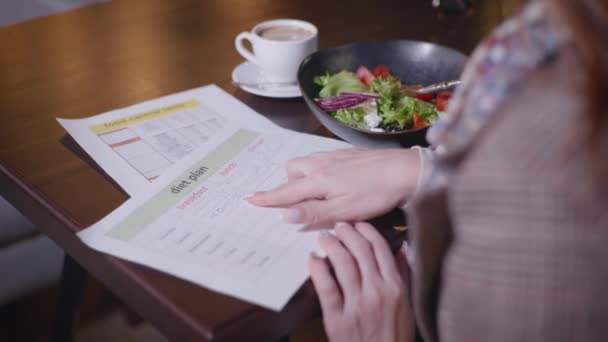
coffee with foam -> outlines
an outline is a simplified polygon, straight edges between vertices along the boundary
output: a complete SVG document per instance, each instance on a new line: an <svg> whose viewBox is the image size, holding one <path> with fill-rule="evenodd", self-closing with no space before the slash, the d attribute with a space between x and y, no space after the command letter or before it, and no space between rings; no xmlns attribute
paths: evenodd
<svg viewBox="0 0 608 342"><path fill-rule="evenodd" d="M295 41L304 40L312 37L314 33L304 28L298 26L292 25L278 25L261 29L258 33L259 36L266 39L278 41Z"/></svg>

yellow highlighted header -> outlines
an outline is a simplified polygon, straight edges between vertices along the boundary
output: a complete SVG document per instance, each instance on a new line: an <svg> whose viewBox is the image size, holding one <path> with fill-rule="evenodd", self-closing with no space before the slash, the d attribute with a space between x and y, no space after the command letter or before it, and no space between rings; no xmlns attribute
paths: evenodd
<svg viewBox="0 0 608 342"><path fill-rule="evenodd" d="M89 129L96 134L102 134L119 129L138 123L182 110L195 107L200 105L199 101L195 99L183 102L141 113L136 114L131 116L122 118L112 121L96 125L90 126Z"/></svg>

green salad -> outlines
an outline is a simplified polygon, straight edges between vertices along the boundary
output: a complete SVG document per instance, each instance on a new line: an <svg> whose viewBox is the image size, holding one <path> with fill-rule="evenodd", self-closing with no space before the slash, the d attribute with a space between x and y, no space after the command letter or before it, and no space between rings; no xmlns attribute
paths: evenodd
<svg viewBox="0 0 608 342"><path fill-rule="evenodd" d="M440 99L431 94L418 94L414 97L406 95L402 90L403 84L385 66L379 65L372 72L364 66L360 66L356 73L344 70L334 74L319 75L313 79L321 88L315 101L320 108L326 111L339 121L350 126L380 132L391 132L426 127L438 117L438 108L440 104L444 107L449 95L444 93Z"/></svg>

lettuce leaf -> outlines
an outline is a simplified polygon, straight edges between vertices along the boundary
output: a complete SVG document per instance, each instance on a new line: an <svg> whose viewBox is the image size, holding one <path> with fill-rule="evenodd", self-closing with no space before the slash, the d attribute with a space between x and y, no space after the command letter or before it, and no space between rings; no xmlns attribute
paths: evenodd
<svg viewBox="0 0 608 342"><path fill-rule="evenodd" d="M363 108L359 107L354 108L340 109L331 114L338 120L350 126L355 127L359 127L365 125L364 118L366 114Z"/></svg>
<svg viewBox="0 0 608 342"><path fill-rule="evenodd" d="M386 78L378 78L373 81L371 85L372 90L378 93L380 97L377 100L378 110L378 114L382 119L383 126L387 126L393 124L397 124L402 128L406 125L408 118L406 114L406 108L403 106L408 104L406 103L399 103L402 96L400 92L401 84L399 80L391 76Z"/></svg>
<svg viewBox="0 0 608 342"><path fill-rule="evenodd" d="M426 102L413 97L407 96L401 93L401 82L397 79L393 77L375 79L372 83L372 90L376 91L380 96L377 101L378 107L378 114L383 119L382 124L385 126L396 124L401 128L408 128L412 126L413 122L413 114L418 112L419 116L429 122L434 121L438 116L435 107L432 103Z"/></svg>
<svg viewBox="0 0 608 342"><path fill-rule="evenodd" d="M319 98L324 98L338 95L343 92L366 92L370 90L358 79L355 73L347 71L342 71L333 75L327 74L322 76L318 76L313 79L314 82L322 87L321 91L319 93Z"/></svg>
<svg viewBox="0 0 608 342"><path fill-rule="evenodd" d="M436 120L438 117L438 113L434 104L413 98L416 102L415 106L415 110L420 116L422 118L428 122L432 122Z"/></svg>
<svg viewBox="0 0 608 342"><path fill-rule="evenodd" d="M322 87L325 87L331 78L331 76L328 71L325 75L323 75L317 76L313 78L313 82L318 85Z"/></svg>
<svg viewBox="0 0 608 342"><path fill-rule="evenodd" d="M392 76L386 77L380 77L373 80L371 85L371 89L377 93L382 97L388 98L395 99L401 96L401 91L400 93L401 86L401 82L396 78Z"/></svg>

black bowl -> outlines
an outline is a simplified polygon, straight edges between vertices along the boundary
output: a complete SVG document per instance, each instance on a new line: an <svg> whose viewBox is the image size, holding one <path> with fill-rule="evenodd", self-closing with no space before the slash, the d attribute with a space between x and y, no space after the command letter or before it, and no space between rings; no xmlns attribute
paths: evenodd
<svg viewBox="0 0 608 342"><path fill-rule="evenodd" d="M398 132L372 132L367 130L354 128L339 121L326 112L322 110L314 103L313 99L318 97L320 87L313 82L315 76L347 70L354 71L361 65L372 68L379 64L385 65L406 84L419 84L426 85L448 80L455 80L459 78L467 59L465 55L453 49L427 42L403 40L390 40L355 43L334 48L317 51L306 58L300 66L298 73L298 81L305 101L318 120L327 128L337 136L357 146L372 147L409 146L420 144L425 144L425 137L426 129L407 130Z"/></svg>

